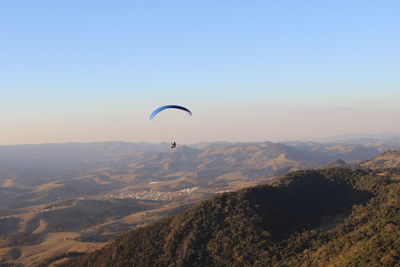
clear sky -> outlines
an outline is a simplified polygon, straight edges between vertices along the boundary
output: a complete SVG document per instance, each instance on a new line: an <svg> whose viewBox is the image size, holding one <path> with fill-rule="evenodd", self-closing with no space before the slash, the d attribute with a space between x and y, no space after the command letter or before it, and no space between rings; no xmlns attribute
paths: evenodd
<svg viewBox="0 0 400 267"><path fill-rule="evenodd" d="M175 140L179 143L225 140L230 141L250 141L308 139L351 133L400 133L400 1L267 1L204 0L200 1L146 0L115 1L83 0L45 1L0 0L0 144L13 144L82 141L143 141L158 142ZM152 110L164 104L184 105L192 110L193 118L179 111L166 111L150 122L148 117Z"/></svg>

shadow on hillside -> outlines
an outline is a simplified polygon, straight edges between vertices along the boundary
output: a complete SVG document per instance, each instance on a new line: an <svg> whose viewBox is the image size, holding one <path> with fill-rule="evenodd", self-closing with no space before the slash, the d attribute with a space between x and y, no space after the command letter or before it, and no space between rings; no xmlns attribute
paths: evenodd
<svg viewBox="0 0 400 267"><path fill-rule="evenodd" d="M324 229L326 230L332 227L320 227L323 226L335 225L345 219L352 209L353 205L362 204L368 202L373 195L371 192L356 189L342 180L331 180L324 178L324 176L317 172L310 172L300 176L296 177L296 181L291 181L290 184L283 184L276 186L261 187L255 188L252 194L252 199L258 207L258 213L263 217L263 228L269 231L274 241L280 241L297 232L315 229L319 230Z"/></svg>

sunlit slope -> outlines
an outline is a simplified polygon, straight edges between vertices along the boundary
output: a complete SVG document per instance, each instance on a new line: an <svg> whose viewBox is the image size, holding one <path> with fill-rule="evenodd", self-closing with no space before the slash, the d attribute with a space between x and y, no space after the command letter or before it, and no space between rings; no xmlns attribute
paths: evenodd
<svg viewBox="0 0 400 267"><path fill-rule="evenodd" d="M359 165L365 168L377 169L394 168L400 168L400 151L398 150L389 150L369 160L363 162Z"/></svg>
<svg viewBox="0 0 400 267"><path fill-rule="evenodd" d="M45 260L49 263L78 253L90 251L103 245L109 238L138 224L156 220L145 212L151 210L154 217L154 211L160 204L154 201L126 199L109 199L99 200L81 199L55 202L47 205L41 205L30 207L27 212L9 216L0 217L0 262L12 264L24 264L24 266L35 266ZM156 214L162 216L170 211L165 207ZM137 218L129 218L135 214L142 215ZM178 205L170 208L178 208Z"/></svg>
<svg viewBox="0 0 400 267"><path fill-rule="evenodd" d="M4 266L37 266L47 261L52 262L65 257L69 255L74 256L80 255L84 252L89 252L102 247L106 243L92 243L76 241L78 234L69 232L60 232L56 233L50 233L43 235L41 243L37 244L22 246L0 248L0 257L4 264L10 264Z"/></svg>
<svg viewBox="0 0 400 267"><path fill-rule="evenodd" d="M79 231L94 224L97 224L113 218L119 218L135 212L138 212L155 207L157 203L154 203L129 199L116 199L112 200L78 200L64 206L50 206L46 209L38 213L24 224L24 231L31 232L52 232Z"/></svg>

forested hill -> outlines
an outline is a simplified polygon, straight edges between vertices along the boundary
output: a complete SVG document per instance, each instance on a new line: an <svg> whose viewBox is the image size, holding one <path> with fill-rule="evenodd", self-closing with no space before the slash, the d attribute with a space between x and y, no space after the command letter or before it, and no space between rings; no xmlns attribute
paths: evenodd
<svg viewBox="0 0 400 267"><path fill-rule="evenodd" d="M364 168L377 169L399 168L400 168L400 150L389 150L382 153L371 159L364 161L360 163L360 166Z"/></svg>
<svg viewBox="0 0 400 267"><path fill-rule="evenodd" d="M352 170L333 168L311 171L298 171L280 178L275 184L259 186L221 195L202 202L184 212L130 232L121 236L103 249L68 262L65 266L329 266L395 266L400 259L400 184L386 176L371 170Z"/></svg>

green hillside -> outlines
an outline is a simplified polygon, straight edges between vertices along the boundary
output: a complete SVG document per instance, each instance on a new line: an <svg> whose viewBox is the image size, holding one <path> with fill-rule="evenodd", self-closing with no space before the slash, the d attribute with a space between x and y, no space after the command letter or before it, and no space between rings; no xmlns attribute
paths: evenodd
<svg viewBox="0 0 400 267"><path fill-rule="evenodd" d="M400 168L400 151L398 150L389 150L369 160L362 162L360 165L365 168L377 169L394 168Z"/></svg>
<svg viewBox="0 0 400 267"><path fill-rule="evenodd" d="M120 237L102 249L69 262L65 266L383 266L395 266L400 259L400 185L386 176L379 175L370 170L351 170L332 168L323 170L294 172L281 178L273 185L260 186L229 193L201 202L183 213L162 220L143 228L136 229Z"/></svg>

